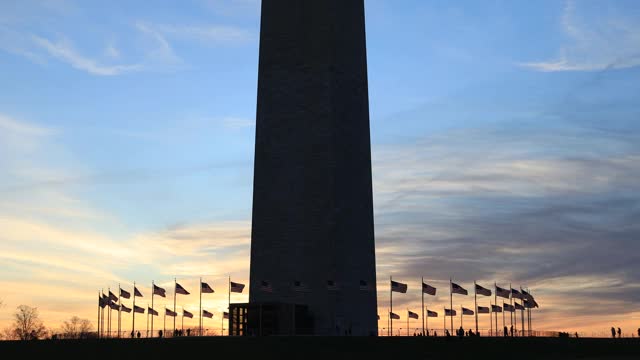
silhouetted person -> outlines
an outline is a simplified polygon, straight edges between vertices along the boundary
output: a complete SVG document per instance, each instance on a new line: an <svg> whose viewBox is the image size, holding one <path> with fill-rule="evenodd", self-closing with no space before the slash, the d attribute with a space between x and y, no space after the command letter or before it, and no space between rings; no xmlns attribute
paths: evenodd
<svg viewBox="0 0 640 360"><path fill-rule="evenodd" d="M621 338L622 334L621 336L621 329L619 326L617 330L618 336L618 338Z"/></svg>
<svg viewBox="0 0 640 360"><path fill-rule="evenodd" d="M138 339L141 338L141 334L139 330L137 333L137 337Z"/></svg>
<svg viewBox="0 0 640 360"><path fill-rule="evenodd" d="M463 338L465 333L464 328L463 330L462 325L459 329L459 333L458 334L459 338Z"/></svg>
<svg viewBox="0 0 640 360"><path fill-rule="evenodd" d="M445 333L446 337L450 337L451 335L448 329L445 329Z"/></svg>
<svg viewBox="0 0 640 360"><path fill-rule="evenodd" d="M616 331L614 327L611 327L611 329L612 337L615 338L616 336Z"/></svg>
<svg viewBox="0 0 640 360"><path fill-rule="evenodd" d="M159 330L158 333L159 338L162 338L163 336L163 331L161 330Z"/></svg>
<svg viewBox="0 0 640 360"><path fill-rule="evenodd" d="M187 332L187 336L190 336L190 333L191 331L189 327L186 332Z"/></svg>
<svg viewBox="0 0 640 360"><path fill-rule="evenodd" d="M514 335L514 329L513 325L511 325L510 330L510 336L513 337Z"/></svg>
<svg viewBox="0 0 640 360"><path fill-rule="evenodd" d="M579 336L577 332L575 334L575 338L579 338Z"/></svg>
<svg viewBox="0 0 640 360"><path fill-rule="evenodd" d="M134 331L132 330L130 334L131 338L134 338Z"/></svg>
<svg viewBox="0 0 640 360"><path fill-rule="evenodd" d="M471 328L468 332L468 336L471 337L475 336L474 332L473 332Z"/></svg>

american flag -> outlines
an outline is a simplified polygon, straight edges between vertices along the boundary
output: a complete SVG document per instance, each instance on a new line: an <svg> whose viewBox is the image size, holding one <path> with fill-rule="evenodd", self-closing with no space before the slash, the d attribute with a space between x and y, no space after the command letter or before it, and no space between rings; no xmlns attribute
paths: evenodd
<svg viewBox="0 0 640 360"><path fill-rule="evenodd" d="M119 305L116 303L112 301L110 301L109 306L112 310L119 310Z"/></svg>
<svg viewBox="0 0 640 360"><path fill-rule="evenodd" d="M496 305L491 304L493 305L491 305L492 311L492 312L496 313L497 312L502 312L502 308L500 306Z"/></svg>
<svg viewBox="0 0 640 360"><path fill-rule="evenodd" d="M480 295L487 296L491 296L492 294L491 290L485 288L480 285L476 284L475 287L475 293Z"/></svg>
<svg viewBox="0 0 640 360"><path fill-rule="evenodd" d="M176 312L173 311L169 309L165 308L165 314L168 316L175 317L177 315Z"/></svg>
<svg viewBox="0 0 640 360"><path fill-rule="evenodd" d="M518 310L524 310L525 308L521 305L517 303L513 304L515 305L515 309Z"/></svg>
<svg viewBox="0 0 640 360"><path fill-rule="evenodd" d="M113 301L118 301L118 297L110 291L109 292L109 299Z"/></svg>
<svg viewBox="0 0 640 360"><path fill-rule="evenodd" d="M98 298L99 300L99 306L102 308L106 307L107 303L108 303L104 295L104 293L101 297L100 294Z"/></svg>
<svg viewBox="0 0 640 360"><path fill-rule="evenodd" d="M504 298L509 299L510 294L509 291L510 290L504 289L496 285L495 287L496 289L496 296Z"/></svg>
<svg viewBox="0 0 640 360"><path fill-rule="evenodd" d="M428 310L427 311L428 317L438 317L438 313L434 311Z"/></svg>
<svg viewBox="0 0 640 360"><path fill-rule="evenodd" d="M371 290L370 286L369 286L367 281L363 280L360 280L359 283L359 289L362 291L367 291Z"/></svg>
<svg viewBox="0 0 640 360"><path fill-rule="evenodd" d="M534 299L533 296L523 289L522 292L523 298L526 300L532 300Z"/></svg>
<svg viewBox="0 0 640 360"><path fill-rule="evenodd" d="M201 282L201 292L204 293L214 293L214 290L207 284L209 283Z"/></svg>
<svg viewBox="0 0 640 360"><path fill-rule="evenodd" d="M143 297L142 293L136 288L138 287L134 287L134 296L137 297Z"/></svg>
<svg viewBox="0 0 640 360"><path fill-rule="evenodd" d="M468 295L468 291L459 285L455 283L451 283L451 289L452 293L464 295Z"/></svg>
<svg viewBox="0 0 640 360"><path fill-rule="evenodd" d="M151 314L153 316L158 316L158 312L150 307L148 307L148 314Z"/></svg>
<svg viewBox="0 0 640 360"><path fill-rule="evenodd" d="M529 300L524 300L524 307L527 308L532 309L530 308L535 308L539 307L536 301L532 299Z"/></svg>
<svg viewBox="0 0 640 360"><path fill-rule="evenodd" d="M408 317L414 319L419 319L419 318L418 314L411 311L408 311Z"/></svg>
<svg viewBox="0 0 640 360"><path fill-rule="evenodd" d="M236 293L242 293L245 286L245 285L240 283L230 282L230 291Z"/></svg>
<svg viewBox="0 0 640 360"><path fill-rule="evenodd" d="M139 313L143 313L145 312L144 308L140 307L136 305L134 305L134 312Z"/></svg>
<svg viewBox="0 0 640 360"><path fill-rule="evenodd" d="M158 286L154 284L153 287L153 294L158 295L162 297L166 297L166 293L165 289Z"/></svg>
<svg viewBox="0 0 640 360"><path fill-rule="evenodd" d="M511 297L515 299L523 299L523 295L517 290L512 288L511 291Z"/></svg>
<svg viewBox="0 0 640 360"><path fill-rule="evenodd" d="M130 313L132 309L127 307L123 304L121 306L121 311L128 313Z"/></svg>
<svg viewBox="0 0 640 360"><path fill-rule="evenodd" d="M327 287L328 291L338 291L339 289L339 288L335 281L331 280L328 280L327 283Z"/></svg>
<svg viewBox="0 0 640 360"><path fill-rule="evenodd" d="M223 312L223 319L229 319L229 313L227 312Z"/></svg>
<svg viewBox="0 0 640 360"><path fill-rule="evenodd" d="M423 282L422 285L422 292L427 294L435 296L436 294L436 288L427 284Z"/></svg>
<svg viewBox="0 0 640 360"><path fill-rule="evenodd" d="M189 295L190 293L183 287L178 283L176 281L175 286L175 293L178 294Z"/></svg>
<svg viewBox="0 0 640 360"><path fill-rule="evenodd" d="M488 307L478 306L477 309L478 314L489 314L490 312L490 308Z"/></svg>
<svg viewBox="0 0 640 360"><path fill-rule="evenodd" d="M475 314L473 310L462 307L462 315L473 315Z"/></svg>
<svg viewBox="0 0 640 360"><path fill-rule="evenodd" d="M193 314L192 313L188 311L183 309L183 317L192 318L193 318Z"/></svg>
<svg viewBox="0 0 640 360"><path fill-rule="evenodd" d="M445 309L445 316L456 316L457 314L456 310L452 309Z"/></svg>
<svg viewBox="0 0 640 360"><path fill-rule="evenodd" d="M400 318L400 316L399 315L392 312L390 312L390 318L393 319L399 320Z"/></svg>
<svg viewBox="0 0 640 360"><path fill-rule="evenodd" d="M391 291L395 292L406 293L408 288L407 284L398 282L391 280Z"/></svg>
<svg viewBox="0 0 640 360"><path fill-rule="evenodd" d="M293 284L293 291L298 292L309 292L310 290L306 284L300 281L294 281Z"/></svg>
<svg viewBox="0 0 640 360"><path fill-rule="evenodd" d="M273 289L270 282L263 280L260 283L260 290L264 292L267 292L272 293L273 291Z"/></svg>
<svg viewBox="0 0 640 360"><path fill-rule="evenodd" d="M203 309L202 312L202 316L207 318L211 318L213 317L213 313L212 313L208 311Z"/></svg>
<svg viewBox="0 0 640 360"><path fill-rule="evenodd" d="M503 303L503 307L504 311L514 312L515 311L515 307L510 304Z"/></svg>
<svg viewBox="0 0 640 360"><path fill-rule="evenodd" d="M130 297L130 293L124 290L125 289L120 289L120 297L127 299L131 298Z"/></svg>

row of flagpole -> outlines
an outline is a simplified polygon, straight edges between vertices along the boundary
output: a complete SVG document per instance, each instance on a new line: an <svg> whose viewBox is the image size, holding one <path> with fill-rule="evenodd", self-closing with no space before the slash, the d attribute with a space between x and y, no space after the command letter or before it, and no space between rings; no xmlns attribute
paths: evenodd
<svg viewBox="0 0 640 360"><path fill-rule="evenodd" d="M135 334L135 313L145 313L145 309L136 305L136 297L144 297L134 281L133 286L133 308L129 308L122 304L122 299L130 299L132 294L124 289L118 284L118 297L108 287L108 296L101 290L98 294L98 337L104 337L104 310L108 305L109 309L107 315L107 333L111 334L112 310L118 310L117 332L119 338L121 335L121 312L131 313L133 309L132 324L132 334ZM176 324L177 310L177 294L186 295L190 294L174 277L174 289L173 310L167 309L165 304L163 331L163 337L166 332L166 315L173 317L173 330L177 330ZM199 314L198 335L202 335L203 329L203 318L213 318L213 313L202 308L202 294L213 293L215 292L211 286L200 278L199 295ZM154 321L154 316L160 316L154 305L154 297L156 295L166 298L166 290L152 282L151 287L151 307L147 307L147 333L149 326L149 316L151 316L151 333L153 337ZM237 282L232 282L230 276L228 279L228 310L230 307L231 293L242 293L244 289L245 285ZM184 326L184 317L193 318L193 314L183 308L182 311L182 329ZM229 318L229 312L224 311L221 318L222 326L222 333L224 336L224 320Z"/></svg>
<svg viewBox="0 0 640 360"><path fill-rule="evenodd" d="M467 309L461 306L461 328L463 324L462 319L465 315L475 315L475 323L476 335L479 331L478 324L478 314L481 313L495 314L496 335L498 332L498 312L502 312L503 316L503 327L505 327L505 311L511 312L511 328L514 325L513 314L516 310L521 310L522 324L523 333L525 328L524 319L524 311L527 310L527 326L530 333L532 324L531 317L531 309L539 307L530 291L525 290L521 287L517 290L509 286L509 290L501 288L494 282L494 303L489 307L478 306L477 299L477 295L488 296L492 296L492 291L478 284L474 280L474 298L475 310ZM387 336L393 335L393 319L397 320L401 317L393 312L393 292L406 293L408 289L408 284L395 281L390 275L390 291ZM422 288L421 292L422 298L422 334L425 335L425 321L427 326L426 330L428 335L428 317L438 317L437 312L431 311L424 304L424 294L435 296L438 289L424 282L424 278L421 279ZM453 308L453 294L468 295L468 291L461 286L455 283L450 278L450 309L444 308L443 320L446 331L446 316L451 317L450 325L451 333L453 333L453 317L456 316L456 312ZM407 309L407 335L409 330L409 318L417 319L419 315ZM504 302L502 307L497 305L497 298L499 297L511 300L508 304ZM491 328L490 332L493 333L493 320L490 315ZM514 299L521 299L521 304L514 303ZM425 308L427 312L426 318L424 312ZM517 318L515 324L517 329Z"/></svg>

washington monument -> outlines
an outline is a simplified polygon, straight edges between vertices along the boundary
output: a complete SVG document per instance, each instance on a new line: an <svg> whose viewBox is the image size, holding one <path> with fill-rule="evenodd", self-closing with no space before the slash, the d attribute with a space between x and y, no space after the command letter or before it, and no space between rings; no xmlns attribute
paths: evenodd
<svg viewBox="0 0 640 360"><path fill-rule="evenodd" d="M368 92L364 5L364 0L262 0L255 150L249 304L297 304L307 309L307 326L294 319L298 330L318 335L377 335L376 282ZM288 319L289 315L275 315L273 322L281 324ZM264 323L261 306L260 321Z"/></svg>

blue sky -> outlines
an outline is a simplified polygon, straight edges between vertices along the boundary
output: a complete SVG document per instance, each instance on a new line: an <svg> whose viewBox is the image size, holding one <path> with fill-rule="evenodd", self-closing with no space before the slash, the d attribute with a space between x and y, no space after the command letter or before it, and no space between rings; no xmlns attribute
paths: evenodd
<svg viewBox="0 0 640 360"><path fill-rule="evenodd" d="M552 329L598 329L613 322L638 321L639 311L628 306L640 298L640 278L631 270L638 262L640 229L634 222L640 212L637 178L640 173L640 5L635 1L478 1L366 0L375 207L379 282L391 274L400 279L430 278L436 283L452 276L462 281L513 282L536 289L548 307L541 309L540 326ZM9 321L11 310L23 302L39 306L53 327L69 315L63 304L119 282L170 280L176 275L190 281L203 274L219 280L229 273L239 279L247 279L259 32L259 0L211 0L142 2L42 1L0 3L0 113L0 220L10 231L0 234L0 276L3 289L45 282L67 290L71 296L51 305L52 298L25 290L0 295L4 302L0 325ZM574 320L557 320L560 305L567 306ZM584 316L585 311L604 302L610 310ZM608 300L574 302L576 294L588 298L595 294ZM91 315L93 305L83 298L75 304ZM404 303L413 305L417 298L409 295ZM382 290L379 304L386 307Z"/></svg>

